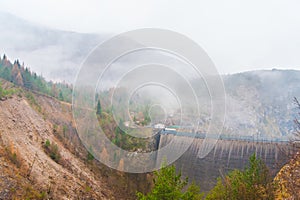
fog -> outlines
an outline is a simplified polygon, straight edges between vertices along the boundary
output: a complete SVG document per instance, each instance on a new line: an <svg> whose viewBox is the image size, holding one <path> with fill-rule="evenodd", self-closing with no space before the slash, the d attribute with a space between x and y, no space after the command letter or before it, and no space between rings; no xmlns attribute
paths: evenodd
<svg viewBox="0 0 300 200"><path fill-rule="evenodd" d="M24 62L25 66L36 72L40 75L42 75L48 80L73 82L81 63L90 51L100 42L104 40L108 35L90 34L82 34L73 32L63 31L51 29L31 23L6 13L0 12L0 22L1 26L0 37L0 52L2 56L5 53L12 62L16 59L19 59L21 63Z"/></svg>

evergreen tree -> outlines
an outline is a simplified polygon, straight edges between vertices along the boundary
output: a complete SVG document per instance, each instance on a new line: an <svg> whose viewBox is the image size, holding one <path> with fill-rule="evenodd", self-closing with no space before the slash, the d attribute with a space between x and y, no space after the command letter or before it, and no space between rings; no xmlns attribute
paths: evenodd
<svg viewBox="0 0 300 200"><path fill-rule="evenodd" d="M14 61L14 62L13 66L4 54L2 61L0 58L0 78L2 78L15 84L21 86L23 86L28 89L40 92L47 95L50 95L62 101L66 101L70 102L72 97L72 88L68 85L64 83L56 83L54 84L50 82L48 82L41 76L37 76L37 74L33 72L31 72L29 68L25 67L24 68L24 64L20 65L20 61L18 59ZM55 91L51 91L54 87ZM52 86L55 85L55 87Z"/></svg>
<svg viewBox="0 0 300 200"><path fill-rule="evenodd" d="M155 172L154 187L151 192L146 195L143 194L139 192L137 194L138 199L143 200L198 200L202 199L203 195L200 191L199 187L193 183L185 190L184 189L188 184L188 177L184 180L182 180L181 176L181 172L177 173L174 165L168 167L167 166L163 166L160 170L160 171Z"/></svg>
<svg viewBox="0 0 300 200"><path fill-rule="evenodd" d="M274 183L272 177L269 172L266 166L261 160L256 158L254 153L249 160L250 161L249 166L242 171L238 170L231 171L224 179L219 178L217 183L215 187L210 191L206 198L208 200L241 200L246 199L257 200L271 200L275 199L276 183Z"/></svg>
<svg viewBox="0 0 300 200"><path fill-rule="evenodd" d="M98 100L97 105L96 114L99 116L101 116L102 110L100 100Z"/></svg>
<svg viewBox="0 0 300 200"><path fill-rule="evenodd" d="M11 76L11 69L7 67L4 67L2 70L1 68L0 77L8 81L12 81Z"/></svg>
<svg viewBox="0 0 300 200"><path fill-rule="evenodd" d="M59 94L59 98L58 96L59 100L63 101L64 99L62 91L60 89Z"/></svg>

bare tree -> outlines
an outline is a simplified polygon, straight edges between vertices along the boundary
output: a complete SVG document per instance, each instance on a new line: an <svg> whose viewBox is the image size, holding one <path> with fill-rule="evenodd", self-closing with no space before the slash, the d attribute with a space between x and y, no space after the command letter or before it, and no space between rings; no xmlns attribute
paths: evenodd
<svg viewBox="0 0 300 200"><path fill-rule="evenodd" d="M300 154L299 156L300 148L300 104L297 98L295 96L294 101L298 111L297 117L294 120L295 128L293 136L290 139L290 145L292 148L292 154L289 154L289 159L290 157L289 163L286 164L281 170L278 175L279 175L279 180L281 180L279 183L279 188L282 194L282 198L289 199L300 199L300 177L299 168L300 168L299 164L297 164L300 160Z"/></svg>
<svg viewBox="0 0 300 200"><path fill-rule="evenodd" d="M297 117L294 120L295 125L295 129L294 138L292 139L295 144L295 142L298 143L300 142L300 122ZM298 115L300 118L300 104L297 98L295 96L294 98L294 102L298 109L299 110Z"/></svg>

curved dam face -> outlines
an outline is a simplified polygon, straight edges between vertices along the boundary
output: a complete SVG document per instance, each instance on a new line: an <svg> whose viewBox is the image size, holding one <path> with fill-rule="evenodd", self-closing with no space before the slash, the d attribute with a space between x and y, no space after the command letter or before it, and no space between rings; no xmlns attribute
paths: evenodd
<svg viewBox="0 0 300 200"><path fill-rule="evenodd" d="M176 165L176 169L181 170L184 177L188 176L190 181L194 180L198 184L199 184L202 191L209 191L216 183L218 177L225 175L230 171L234 169L243 169L248 163L250 156L254 153L265 162L274 176L289 159L288 155L292 152L291 148L287 142L265 142L261 141L257 142L253 141L223 140L219 140L212 151L205 157L201 159L197 156L200 148L203 142L203 138L195 138L188 150L174 163ZM165 146L175 139L180 140L184 142L188 137L182 136L178 136L171 134L161 134L159 140L159 149ZM158 160L165 159L158 151L157 158ZM174 147L173 146L175 152L180 146Z"/></svg>

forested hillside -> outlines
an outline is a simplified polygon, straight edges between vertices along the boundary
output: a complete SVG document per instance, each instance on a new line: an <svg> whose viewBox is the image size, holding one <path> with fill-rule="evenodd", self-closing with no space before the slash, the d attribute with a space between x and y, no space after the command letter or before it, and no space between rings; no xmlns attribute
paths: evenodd
<svg viewBox="0 0 300 200"><path fill-rule="evenodd" d="M0 59L0 77L17 85L33 91L42 93L56 98L62 101L71 102L72 90L72 86L66 83L54 83L51 81L46 81L41 75L37 75L36 73L31 71L28 67L27 68L23 62L21 65L19 60L15 60L13 63L9 60L5 54Z"/></svg>

